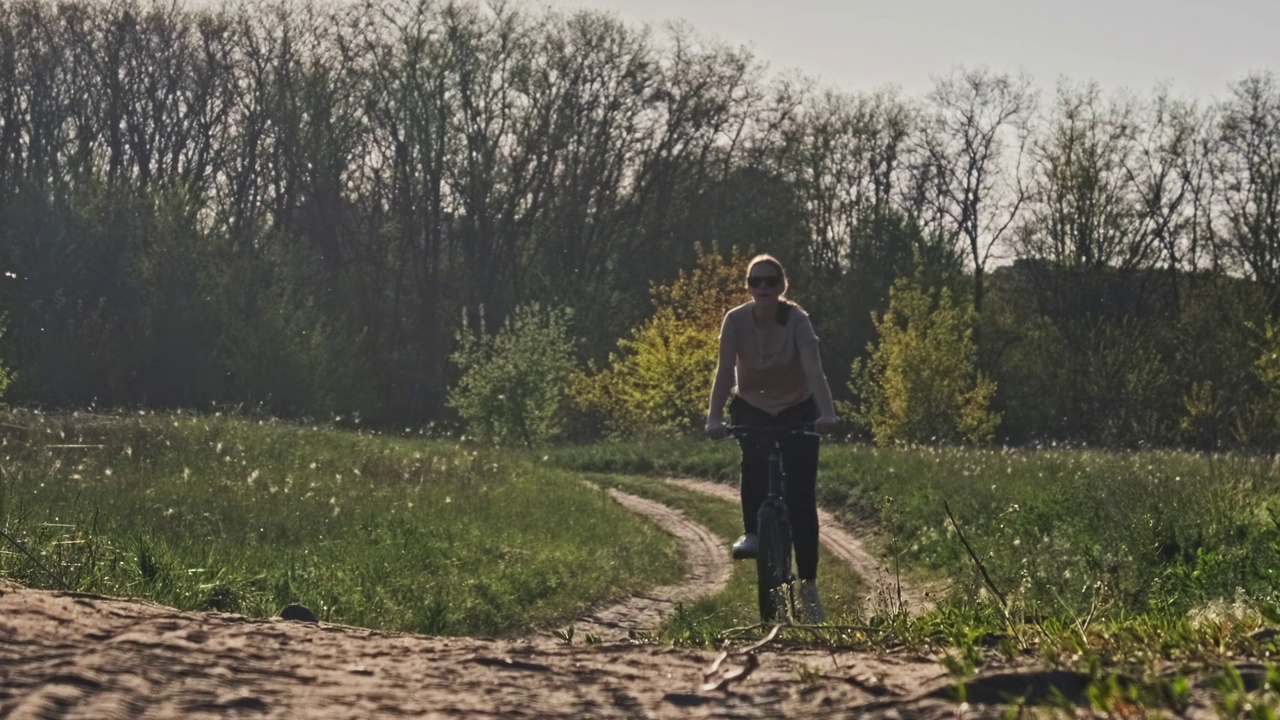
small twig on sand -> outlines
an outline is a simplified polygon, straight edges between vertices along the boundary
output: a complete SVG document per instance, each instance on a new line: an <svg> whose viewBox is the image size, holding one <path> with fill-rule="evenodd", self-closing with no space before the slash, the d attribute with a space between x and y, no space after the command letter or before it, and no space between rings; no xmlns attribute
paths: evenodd
<svg viewBox="0 0 1280 720"><path fill-rule="evenodd" d="M948 517L960 540L980 572L985 584L999 600L1003 610L1007 611L1007 601L1003 593L997 588L980 560L968 542L954 517L948 503L944 499L944 508Z"/></svg>
<svg viewBox="0 0 1280 720"><path fill-rule="evenodd" d="M777 638L780 631L785 625L777 624L772 629L763 639L752 645L734 652L733 654L745 654L750 653L768 644Z"/></svg>
<svg viewBox="0 0 1280 720"><path fill-rule="evenodd" d="M730 655L726 652L721 654L709 669L704 674L704 682L700 689L704 692L715 690L720 690L729 693L732 684L746 680L760 665L759 660L754 652L747 653L745 665L739 668L723 672L717 680L712 679L720 670L721 663Z"/></svg>

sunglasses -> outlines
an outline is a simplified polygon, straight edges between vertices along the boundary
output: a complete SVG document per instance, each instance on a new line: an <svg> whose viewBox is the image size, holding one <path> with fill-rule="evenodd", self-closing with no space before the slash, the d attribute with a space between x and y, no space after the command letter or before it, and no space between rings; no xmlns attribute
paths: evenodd
<svg viewBox="0 0 1280 720"><path fill-rule="evenodd" d="M748 285L753 288L759 288L763 286L771 288L776 288L782 284L782 278L779 276L749 276L747 279Z"/></svg>

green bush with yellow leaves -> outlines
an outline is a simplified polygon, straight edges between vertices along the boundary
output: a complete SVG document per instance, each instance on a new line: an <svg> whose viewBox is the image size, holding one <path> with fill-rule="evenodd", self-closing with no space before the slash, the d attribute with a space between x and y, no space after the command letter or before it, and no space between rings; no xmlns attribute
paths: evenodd
<svg viewBox="0 0 1280 720"><path fill-rule="evenodd" d="M936 297L905 278L891 287L889 308L875 323L880 344L871 346L870 359L854 361L850 389L860 402L845 406L844 411L869 428L878 444L955 442L990 443L1000 417L988 408L997 386L977 370L977 351L973 338L974 310L956 306L945 288Z"/></svg>
<svg viewBox="0 0 1280 720"><path fill-rule="evenodd" d="M618 343L618 349L610 355L602 368L591 362L585 370L576 371L570 379L569 394L580 411L601 420L607 433L615 436L700 429L705 419L711 379L717 363L719 329L725 311L745 300L743 288L747 255L736 247L728 258L700 251L696 267L688 273L682 272L672 284L653 288L654 314Z"/></svg>

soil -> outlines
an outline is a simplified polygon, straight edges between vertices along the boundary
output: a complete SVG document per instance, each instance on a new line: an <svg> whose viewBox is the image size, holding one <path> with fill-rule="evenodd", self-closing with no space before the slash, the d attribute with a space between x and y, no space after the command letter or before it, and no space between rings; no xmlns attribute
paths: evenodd
<svg viewBox="0 0 1280 720"><path fill-rule="evenodd" d="M951 696L956 683L934 657L905 652L851 653L770 641L755 649L739 647L727 653L667 647L633 640L634 631L652 629L677 603L719 591L729 579L731 561L722 540L674 509L616 491L616 501L652 518L683 541L691 569L685 582L591 612L576 621L573 643L544 631L519 639L446 638L380 632L332 624L178 611L151 603L78 593L35 590L0 581L0 718L225 718L542 717L735 718L832 716L837 717L933 718L982 717L1016 693L1047 701L1050 684L1083 703L1084 679L1067 673L989 670L968 685L968 705L959 706ZM823 541L874 584L887 576L861 543L828 517L823 522ZM914 612L926 605L925 593L894 580L894 593ZM731 488L681 479L679 484L736 500Z"/></svg>

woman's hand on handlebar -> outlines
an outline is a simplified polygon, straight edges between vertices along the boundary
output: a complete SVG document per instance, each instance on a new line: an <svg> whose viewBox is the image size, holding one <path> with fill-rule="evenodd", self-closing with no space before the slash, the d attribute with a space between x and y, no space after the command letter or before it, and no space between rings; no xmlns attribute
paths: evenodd
<svg viewBox="0 0 1280 720"><path fill-rule="evenodd" d="M718 419L708 419L705 428L706 433L712 440L721 440L729 436L730 432L728 428L722 420Z"/></svg>
<svg viewBox="0 0 1280 720"><path fill-rule="evenodd" d="M839 420L833 415L829 416L823 415L814 422L814 429L821 434L831 434L836 428Z"/></svg>

